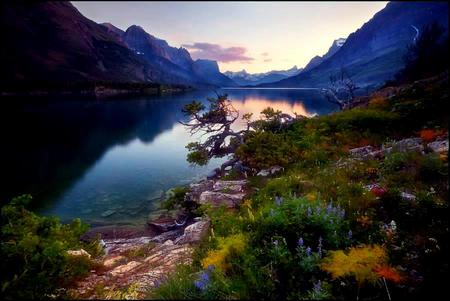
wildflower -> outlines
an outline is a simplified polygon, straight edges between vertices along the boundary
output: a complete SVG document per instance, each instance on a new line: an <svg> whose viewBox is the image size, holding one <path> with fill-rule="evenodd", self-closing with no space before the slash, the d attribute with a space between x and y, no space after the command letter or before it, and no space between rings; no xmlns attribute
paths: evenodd
<svg viewBox="0 0 450 301"><path fill-rule="evenodd" d="M194 281L194 285L199 289L203 291L203 289L204 291L209 283L209 279L210 280L209 276L206 272L202 272L198 280Z"/></svg>
<svg viewBox="0 0 450 301"><path fill-rule="evenodd" d="M272 208L271 207L269 214L271 216L275 215L274 214L274 212Z"/></svg>
<svg viewBox="0 0 450 301"><path fill-rule="evenodd" d="M319 293L321 290L321 282L319 279L318 282L314 284L314 288L313 289L315 293Z"/></svg>
<svg viewBox="0 0 450 301"><path fill-rule="evenodd" d="M208 264L207 270L210 272L214 270L215 268L215 266L211 264L209 266Z"/></svg>
<svg viewBox="0 0 450 301"><path fill-rule="evenodd" d="M321 236L320 235L318 242L319 240L319 246L322 246L322 242L323 240Z"/></svg>
<svg viewBox="0 0 450 301"><path fill-rule="evenodd" d="M390 229L391 227L392 231L396 231L397 227L395 222L393 219L390 224Z"/></svg>
<svg viewBox="0 0 450 301"><path fill-rule="evenodd" d="M304 243L303 239L304 238L300 237L297 244L299 245L297 246L303 247Z"/></svg>
<svg viewBox="0 0 450 301"><path fill-rule="evenodd" d="M274 242L273 240L273 244L276 246L278 246L279 243L278 240L275 240Z"/></svg>
<svg viewBox="0 0 450 301"><path fill-rule="evenodd" d="M348 232L348 237L351 241L352 237L352 232L350 229Z"/></svg>
<svg viewBox="0 0 450 301"><path fill-rule="evenodd" d="M317 215L319 215L321 211L321 207L320 209L319 205L316 209L316 211Z"/></svg>
<svg viewBox="0 0 450 301"><path fill-rule="evenodd" d="M328 205L326 210L327 214L331 214L333 211L333 207L331 202L330 201L329 205Z"/></svg>
<svg viewBox="0 0 450 301"><path fill-rule="evenodd" d="M307 212L308 217L310 217L312 213L311 207L308 207Z"/></svg>
<svg viewBox="0 0 450 301"><path fill-rule="evenodd" d="M340 217L343 218L345 217L345 209L342 209L340 212Z"/></svg>
<svg viewBox="0 0 450 301"><path fill-rule="evenodd" d="M318 246L318 252L317 253L319 258L322 258L322 250L321 246Z"/></svg>
<svg viewBox="0 0 450 301"><path fill-rule="evenodd" d="M401 275L393 268L388 266L383 265L374 269L374 270L379 277L383 277L387 280L389 280L395 283L399 283L402 282L403 279Z"/></svg>
<svg viewBox="0 0 450 301"><path fill-rule="evenodd" d="M276 196L275 199L275 203L279 206L280 206L283 200L283 198L278 196Z"/></svg>
<svg viewBox="0 0 450 301"><path fill-rule="evenodd" d="M309 246L306 248L306 252L307 256L310 256L312 252L310 247Z"/></svg>

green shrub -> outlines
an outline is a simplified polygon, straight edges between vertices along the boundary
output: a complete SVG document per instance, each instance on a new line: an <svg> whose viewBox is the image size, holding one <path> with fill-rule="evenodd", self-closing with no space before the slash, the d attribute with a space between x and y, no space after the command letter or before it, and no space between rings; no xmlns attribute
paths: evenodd
<svg viewBox="0 0 450 301"><path fill-rule="evenodd" d="M83 247L78 239L87 229L87 225L81 223L80 219L76 219L70 224L60 224L56 217L41 217L27 210L24 206L32 200L30 194L14 198L9 204L3 206L1 210L1 226L2 236L1 253L3 262L2 275L2 294L6 299L25 298L44 298L50 294L54 293L57 288L68 284L76 278L84 275L91 269L91 261L86 258L74 258L67 254L67 250Z"/></svg>

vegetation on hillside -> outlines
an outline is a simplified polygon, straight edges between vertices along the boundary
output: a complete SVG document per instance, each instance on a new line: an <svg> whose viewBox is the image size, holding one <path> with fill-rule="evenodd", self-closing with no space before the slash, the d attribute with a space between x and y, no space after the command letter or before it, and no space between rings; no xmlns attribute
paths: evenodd
<svg viewBox="0 0 450 301"><path fill-rule="evenodd" d="M198 248L193 266L183 267L157 289L149 293L149 298L166 299L249 299L258 298L281 299L390 299L437 296L445 290L445 282L448 278L448 155L427 150L426 144L437 139L448 139L448 116L446 112L448 97L447 81L438 79L401 86L393 97L383 96L383 90L369 98L365 106L325 116L297 120L285 127L260 127L246 134L243 143L236 149L235 157L256 170L276 165L285 166L285 171L274 179L251 175L248 197L237 211L204 208L212 223L211 233ZM425 146L424 152L406 149L394 150L380 158L353 159L349 155L349 149L371 145L377 148L408 137L421 137Z"/></svg>

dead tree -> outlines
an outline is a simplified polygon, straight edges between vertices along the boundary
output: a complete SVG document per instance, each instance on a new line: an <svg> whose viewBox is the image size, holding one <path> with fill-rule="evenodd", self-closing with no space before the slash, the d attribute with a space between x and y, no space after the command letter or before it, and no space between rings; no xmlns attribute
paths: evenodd
<svg viewBox="0 0 450 301"><path fill-rule="evenodd" d="M354 101L355 97L355 91L360 88L356 86L352 79L342 67L340 73L338 77L334 76L330 76L330 84L328 88L323 89L323 92L327 100L331 103L337 104L341 110L346 108Z"/></svg>

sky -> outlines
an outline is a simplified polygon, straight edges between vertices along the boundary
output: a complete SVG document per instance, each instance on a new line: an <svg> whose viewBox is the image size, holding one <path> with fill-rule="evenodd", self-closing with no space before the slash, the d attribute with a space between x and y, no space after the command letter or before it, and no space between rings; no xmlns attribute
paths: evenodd
<svg viewBox="0 0 450 301"><path fill-rule="evenodd" d="M134 24L140 26L149 33L168 42L170 46L187 48L194 60L200 58L217 60L221 71L239 71L243 69L251 73L265 72L271 70L284 70L295 66L304 67L313 56L325 54L335 39L345 37L359 28L377 12L386 6L387 2L183 2L94 2L71 2L86 17L98 23L109 22L123 30Z"/></svg>

